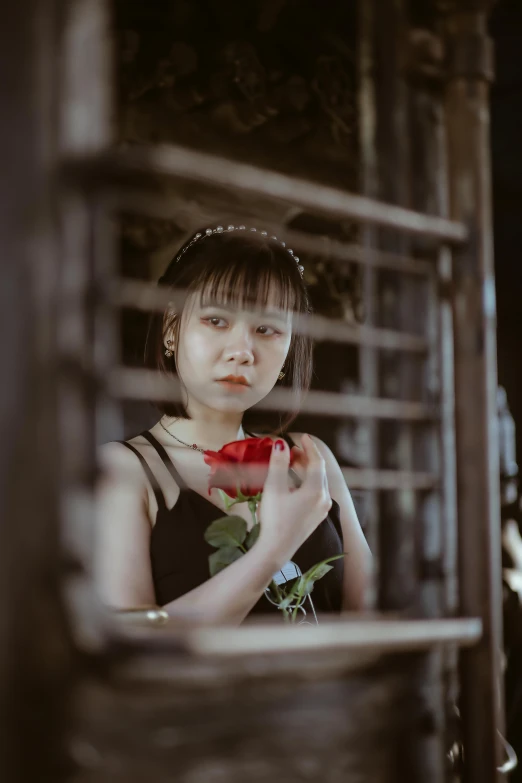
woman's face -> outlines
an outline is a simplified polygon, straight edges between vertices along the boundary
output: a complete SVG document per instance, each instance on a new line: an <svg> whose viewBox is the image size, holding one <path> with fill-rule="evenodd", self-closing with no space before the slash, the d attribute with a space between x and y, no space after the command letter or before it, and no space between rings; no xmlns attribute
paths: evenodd
<svg viewBox="0 0 522 783"><path fill-rule="evenodd" d="M188 299L180 324L180 334L176 361L177 369L189 396L188 405L192 399L210 408L224 412L243 412L264 398L274 387L289 349L291 338L291 313L277 312L274 295L263 309L240 310L231 305L218 304L201 308L200 297L197 292ZM232 376L239 380L225 381L226 376Z"/></svg>

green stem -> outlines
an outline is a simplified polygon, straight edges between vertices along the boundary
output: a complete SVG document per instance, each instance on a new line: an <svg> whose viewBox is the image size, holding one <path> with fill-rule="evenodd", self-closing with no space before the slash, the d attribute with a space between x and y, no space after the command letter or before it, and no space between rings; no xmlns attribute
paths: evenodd
<svg viewBox="0 0 522 783"><path fill-rule="evenodd" d="M270 584L271 588L275 594L278 603L281 604L283 600L284 596L276 583L273 579ZM289 613L287 609L281 609L285 622L290 622L290 617Z"/></svg>
<svg viewBox="0 0 522 783"><path fill-rule="evenodd" d="M248 506L252 515L254 526L257 524L257 505L258 505L257 501L253 500L254 499L249 499L248 504Z"/></svg>
<svg viewBox="0 0 522 783"><path fill-rule="evenodd" d="M252 515L254 526L258 523L257 517L257 513L258 501L251 499L247 502ZM278 603L281 604L283 596L278 586L272 579L269 586L275 596ZM282 610L285 622L289 622L290 618L288 610L284 609Z"/></svg>
<svg viewBox="0 0 522 783"><path fill-rule="evenodd" d="M295 622L297 618L297 612L304 602L304 597L298 594L297 601L292 614L292 622Z"/></svg>

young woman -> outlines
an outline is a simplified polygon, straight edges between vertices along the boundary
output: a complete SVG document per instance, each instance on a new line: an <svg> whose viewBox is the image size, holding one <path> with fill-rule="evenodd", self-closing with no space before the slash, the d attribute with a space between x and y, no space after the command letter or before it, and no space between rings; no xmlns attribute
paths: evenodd
<svg viewBox="0 0 522 783"><path fill-rule="evenodd" d="M218 451L224 444L248 437L266 437L259 426L251 432L252 408L284 377L296 406L311 380L312 344L310 338L292 330L292 315L311 312L298 258L277 239L255 229L231 226L202 230L180 249L160 280L160 285L185 291L183 303L151 318L146 345L146 364L180 380L183 401L161 405L162 418L149 430L125 443L110 443L102 448L103 477L100 482L97 545L97 576L103 599L110 606L121 609L154 604L163 606L171 615L187 613L208 624L240 624L247 616L259 613L282 614L264 595L269 582L290 560L303 572L322 559L344 552L328 574L316 583L312 595L315 613L361 609L370 574L371 557L339 466L330 449L319 439L302 433L268 434L275 440L260 508L261 534L252 550L210 579L208 557L215 550L203 540L207 525L226 513L217 489L208 494L209 468L203 459L203 450ZM296 449L300 485L296 489L289 470L291 448ZM234 505L233 513L244 517L250 527L253 521L246 503ZM281 419L280 433L285 432L298 413L295 409Z"/></svg>

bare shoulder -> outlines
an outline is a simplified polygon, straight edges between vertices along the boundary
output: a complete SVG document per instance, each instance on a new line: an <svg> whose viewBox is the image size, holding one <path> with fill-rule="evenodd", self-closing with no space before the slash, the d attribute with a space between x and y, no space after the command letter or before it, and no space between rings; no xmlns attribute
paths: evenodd
<svg viewBox="0 0 522 783"><path fill-rule="evenodd" d="M98 457L103 467L114 467L120 464L130 463L132 461L137 459L128 448L121 443L116 441L112 441L104 444L98 447Z"/></svg>
<svg viewBox="0 0 522 783"><path fill-rule="evenodd" d="M99 447L98 452L98 456L99 464L103 474L108 478L136 482L145 487L144 475L138 457L128 448L119 442L109 442Z"/></svg>
<svg viewBox="0 0 522 783"><path fill-rule="evenodd" d="M100 474L97 481L97 495L102 508L109 509L109 514L112 519L122 515L128 521L137 515L146 520L148 525L152 525L150 502L149 487L145 473L138 457L129 448L118 442L109 442L99 447L98 454L98 462L100 469Z"/></svg>

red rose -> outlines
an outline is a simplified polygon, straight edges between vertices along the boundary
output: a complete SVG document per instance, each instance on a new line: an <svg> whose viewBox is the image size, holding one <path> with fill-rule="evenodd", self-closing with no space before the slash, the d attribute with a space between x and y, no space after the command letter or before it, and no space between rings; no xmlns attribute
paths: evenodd
<svg viewBox="0 0 522 783"><path fill-rule="evenodd" d="M262 491L267 476L269 463L274 441L268 437L262 438L249 438L225 444L218 452L210 451L204 451L204 461L211 469L209 480L209 495L213 487L221 489L233 499L237 499L239 490L245 497L254 496ZM291 465L295 454L291 453Z"/></svg>

